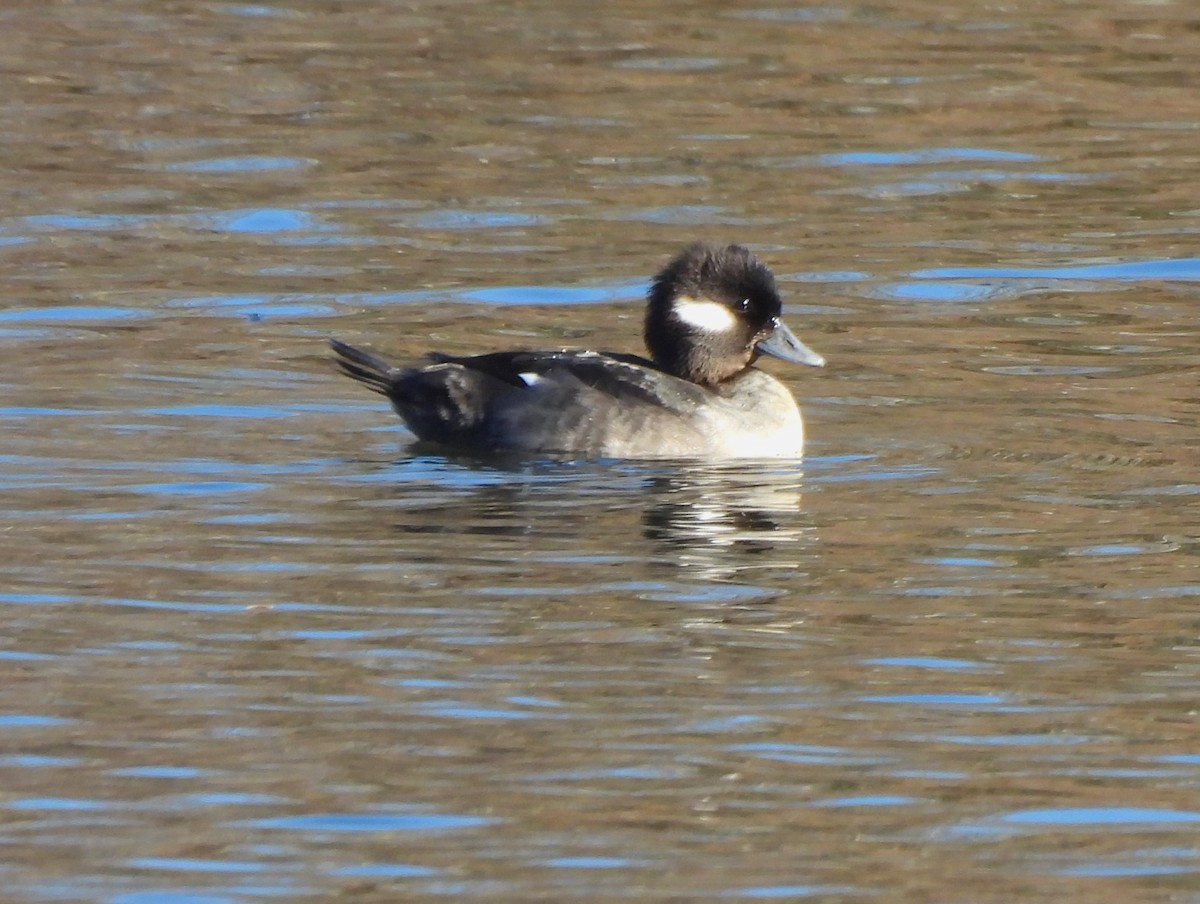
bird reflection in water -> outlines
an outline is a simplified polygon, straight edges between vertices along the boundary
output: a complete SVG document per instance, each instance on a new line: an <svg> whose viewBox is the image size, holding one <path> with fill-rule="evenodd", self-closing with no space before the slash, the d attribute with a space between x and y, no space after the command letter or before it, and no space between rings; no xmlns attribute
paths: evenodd
<svg viewBox="0 0 1200 904"><path fill-rule="evenodd" d="M502 538L520 538L524 560L561 556L643 561L644 566L686 568L691 576L730 580L746 569L778 569L792 574L800 565L799 554L814 541L815 530L802 507L802 474L797 464L775 461L724 463L678 462L633 463L560 461L431 456L394 463L396 482L389 487L398 530L408 535L431 534L471 538L462 548L463 556L505 557L513 554Z"/></svg>
<svg viewBox="0 0 1200 904"><path fill-rule="evenodd" d="M643 535L671 551L680 565L704 568L724 577L750 564L744 557L751 556L772 567L795 566L796 561L778 558L812 540L813 528L804 517L802 506L802 473L795 465L786 466L776 462L756 465L744 462L736 464L710 464L683 466L672 472L658 474L646 480L646 503L643 516Z"/></svg>

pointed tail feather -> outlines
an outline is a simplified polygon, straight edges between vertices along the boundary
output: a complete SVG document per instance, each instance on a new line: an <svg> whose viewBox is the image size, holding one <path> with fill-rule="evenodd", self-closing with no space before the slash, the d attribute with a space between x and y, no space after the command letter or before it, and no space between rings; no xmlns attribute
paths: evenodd
<svg viewBox="0 0 1200 904"><path fill-rule="evenodd" d="M335 362L343 373L362 383L374 391L387 395L393 383L396 370L379 357L332 338L328 342L335 355Z"/></svg>

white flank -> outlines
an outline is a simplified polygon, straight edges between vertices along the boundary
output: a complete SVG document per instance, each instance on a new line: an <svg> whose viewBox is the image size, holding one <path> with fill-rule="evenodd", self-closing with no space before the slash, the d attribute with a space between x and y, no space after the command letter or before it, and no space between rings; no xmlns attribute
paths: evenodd
<svg viewBox="0 0 1200 904"><path fill-rule="evenodd" d="M672 307L676 318L686 324L702 331L716 333L730 331L737 325L737 319L734 313L725 305L711 300L697 299L687 296L680 296L674 300Z"/></svg>
<svg viewBox="0 0 1200 904"><path fill-rule="evenodd" d="M533 386L542 380L541 376L535 373L529 372L519 373L518 376L527 386Z"/></svg>

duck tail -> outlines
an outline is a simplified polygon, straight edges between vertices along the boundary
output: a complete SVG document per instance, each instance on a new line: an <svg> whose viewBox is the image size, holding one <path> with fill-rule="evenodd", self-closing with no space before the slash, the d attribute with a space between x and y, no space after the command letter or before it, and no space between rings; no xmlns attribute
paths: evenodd
<svg viewBox="0 0 1200 904"><path fill-rule="evenodd" d="M329 344L335 355L335 362L342 372L376 392L387 395L394 384L397 369L390 366L381 358L335 339L329 338Z"/></svg>

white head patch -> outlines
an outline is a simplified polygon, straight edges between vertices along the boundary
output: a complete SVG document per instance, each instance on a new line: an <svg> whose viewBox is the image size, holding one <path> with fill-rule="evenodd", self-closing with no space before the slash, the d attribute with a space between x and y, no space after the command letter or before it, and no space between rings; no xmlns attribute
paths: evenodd
<svg viewBox="0 0 1200 904"><path fill-rule="evenodd" d="M719 333L733 330L738 322L736 315L726 305L706 299L698 299L687 296L679 296L672 302L672 309L675 317L682 322L699 330L712 333Z"/></svg>

